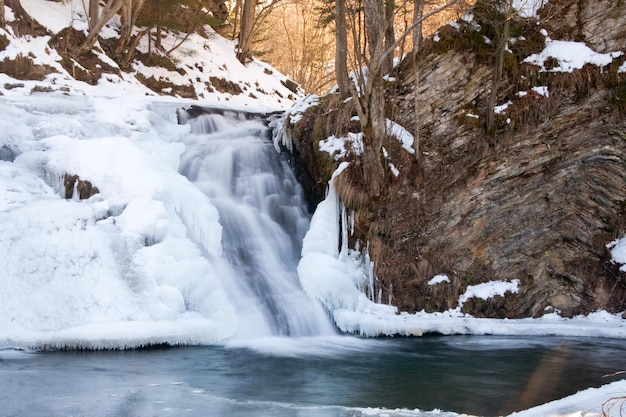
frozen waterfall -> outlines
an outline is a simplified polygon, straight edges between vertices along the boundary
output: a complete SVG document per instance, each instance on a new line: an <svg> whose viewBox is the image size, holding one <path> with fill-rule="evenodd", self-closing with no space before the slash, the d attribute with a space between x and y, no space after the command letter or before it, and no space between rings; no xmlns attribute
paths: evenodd
<svg viewBox="0 0 626 417"><path fill-rule="evenodd" d="M218 209L223 231L222 241L223 253L222 259L212 259L238 318L237 337L290 336L307 336L333 334L334 330L321 304L307 296L301 288L296 271L301 252L303 238L308 228L309 218L302 190L286 160L274 150L268 128L259 120L247 120L242 114L204 114L191 118L188 113L180 112L181 122L191 125L191 133L183 139L186 149L181 158L180 172L204 192Z"/></svg>

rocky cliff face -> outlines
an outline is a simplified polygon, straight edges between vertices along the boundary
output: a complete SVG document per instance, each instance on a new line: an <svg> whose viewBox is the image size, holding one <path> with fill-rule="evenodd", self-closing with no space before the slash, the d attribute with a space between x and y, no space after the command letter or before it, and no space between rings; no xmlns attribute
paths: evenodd
<svg viewBox="0 0 626 417"><path fill-rule="evenodd" d="M626 9L624 1L618 0L558 0L551 2L540 11L539 16L545 23L547 29L558 39L584 42L597 52L604 53L623 49L626 36L626 26L624 22L624 13Z"/></svg>
<svg viewBox="0 0 626 417"><path fill-rule="evenodd" d="M626 74L617 72L624 55L605 68L589 65L569 73L545 72L536 66L522 62L524 58L543 49L546 40L540 29L547 30L550 37L584 42L598 52L622 51L626 42L626 7L622 1L587 1L557 0L542 8L539 20L515 20L513 27L517 37L505 62L505 81L499 91L499 103L511 102L505 112L498 116L498 130L494 138L486 137L484 121L491 80L493 49L475 34L477 22L460 22L460 29L447 26L433 39L427 41L420 56L419 115L414 115L413 76L410 63L400 67L401 85L393 86L398 93L389 107L395 121L410 129L420 128L422 161L418 164L390 140L384 144L401 173L397 178L389 174L387 192L378 200L360 199L358 167L343 182L344 198L357 212L355 239L367 243L382 290L390 292L395 304L403 311L436 311L456 307L457 298L468 286L486 281L520 279L519 293L466 303L463 310L478 316L509 317L537 316L554 308L569 316L601 308L619 312L626 308L626 277L611 264L606 244L626 233L626 110L624 106ZM297 142L301 154L317 164L311 169L324 178L329 169L321 170L315 141L339 127L328 119L328 108L309 115L295 131L306 137ZM426 282L436 274L447 274L451 284L430 286Z"/></svg>

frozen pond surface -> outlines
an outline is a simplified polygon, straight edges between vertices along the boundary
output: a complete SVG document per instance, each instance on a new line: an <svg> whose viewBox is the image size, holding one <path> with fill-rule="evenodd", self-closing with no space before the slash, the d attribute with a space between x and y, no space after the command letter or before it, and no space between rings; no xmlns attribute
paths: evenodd
<svg viewBox="0 0 626 417"><path fill-rule="evenodd" d="M602 376L621 369L626 348L621 340L603 339L454 336L434 337L369 339L342 337L296 339L284 338L258 339L221 346L94 352L86 351L28 352L9 350L0 351L0 414L4 416L22 415L33 416L354 416L369 415L454 416L447 413L430 413L432 409L483 416L503 415L566 396L588 387L606 384L614 380Z"/></svg>

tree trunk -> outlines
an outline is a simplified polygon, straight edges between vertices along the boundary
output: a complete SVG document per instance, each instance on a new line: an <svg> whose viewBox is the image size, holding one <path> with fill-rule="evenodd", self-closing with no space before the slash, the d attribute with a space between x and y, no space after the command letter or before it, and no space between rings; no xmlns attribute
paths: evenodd
<svg viewBox="0 0 626 417"><path fill-rule="evenodd" d="M382 187L384 173L380 158L383 141L386 133L385 108L384 86L382 77L384 44L384 37L386 25L385 6L384 0L364 0L363 6L365 29L368 42L369 57L367 81L362 87L362 113L366 119L361 121L363 129L364 155L364 177L368 184L370 196L379 197Z"/></svg>
<svg viewBox="0 0 626 417"><path fill-rule="evenodd" d="M155 48L159 50L163 50L162 41L162 27L160 23L156 25L155 36Z"/></svg>
<svg viewBox="0 0 626 417"><path fill-rule="evenodd" d="M74 54L77 58L83 55L92 49L96 42L100 31L112 17L121 10L125 0L107 0L106 4L93 26L90 30L86 40L85 40L84 44L74 51Z"/></svg>
<svg viewBox="0 0 626 417"><path fill-rule="evenodd" d="M122 26L119 39L115 50L114 55L119 59L121 58L125 48L129 44L132 31L132 14L133 4L134 0L125 0L120 12L120 18Z"/></svg>
<svg viewBox="0 0 626 417"><path fill-rule="evenodd" d="M131 48L132 31L135 25L137 19L145 3L145 0L125 0L121 10L121 19L122 27L119 39L114 54L120 62L130 62L128 55L132 56L135 48ZM140 40L145 33L137 35Z"/></svg>
<svg viewBox="0 0 626 417"><path fill-rule="evenodd" d="M241 1L243 0L236 0L235 5L233 11L233 24L232 39L238 39L239 35L238 30L238 26L240 18L241 8Z"/></svg>
<svg viewBox="0 0 626 417"><path fill-rule="evenodd" d="M385 50L390 49L394 49L395 41L395 32L394 21L393 17L395 12L395 0L385 0L385 16L386 20L385 37ZM393 69L393 53L390 53L385 56L383 64L382 74L390 74Z"/></svg>
<svg viewBox="0 0 626 417"><path fill-rule="evenodd" d="M380 57L382 54L382 41L383 41L386 28L386 23L385 4L384 0L364 0L363 5L365 28L368 44L369 55L370 63L369 67L372 67L374 63L380 65Z"/></svg>
<svg viewBox="0 0 626 417"><path fill-rule="evenodd" d="M241 20L237 56L238 60L245 65L252 59L252 44L253 28L255 20L255 15L257 0L244 0Z"/></svg>
<svg viewBox="0 0 626 417"><path fill-rule="evenodd" d="M88 17L89 29L92 30L95 26L98 20L99 16L99 0L89 0L88 11Z"/></svg>
<svg viewBox="0 0 626 417"><path fill-rule="evenodd" d="M6 23L5 17L4 0L0 0L0 26L4 27Z"/></svg>
<svg viewBox="0 0 626 417"><path fill-rule="evenodd" d="M381 157L381 152L384 139L386 135L386 123L384 107L385 107L384 86L382 76L379 76L372 80L367 121L363 127L364 157L364 175L370 196L375 197L380 196L383 184L384 172Z"/></svg>
<svg viewBox="0 0 626 417"><path fill-rule="evenodd" d="M135 36L132 41L128 46L128 50L124 57L124 58L121 62L121 66L124 68L128 67L133 58L138 45L141 40L145 35L150 33L150 29L145 29ZM151 53L151 47L150 36L148 36L149 48L149 56Z"/></svg>
<svg viewBox="0 0 626 417"><path fill-rule="evenodd" d="M499 87L502 79L505 52L510 34L510 20L513 13L512 0L508 0L505 16L505 20L502 31L499 37L496 53L496 59L493 71L491 91L488 101L487 118L487 133L489 137L494 137L496 129L495 126L495 108L497 101Z"/></svg>
<svg viewBox="0 0 626 417"><path fill-rule="evenodd" d="M347 50L348 46L347 39L346 9L345 0L336 0L335 16L336 36L336 45L335 70L336 78L340 95L343 100L350 95L349 82L347 63Z"/></svg>
<svg viewBox="0 0 626 417"><path fill-rule="evenodd" d="M419 91L420 71L418 59L420 45L422 40L422 21L424 6L424 0L415 0L413 21L417 23L413 30L413 61L414 83L414 141L413 146L415 159L419 162L421 160L420 141L421 140L420 135L421 123L419 115Z"/></svg>

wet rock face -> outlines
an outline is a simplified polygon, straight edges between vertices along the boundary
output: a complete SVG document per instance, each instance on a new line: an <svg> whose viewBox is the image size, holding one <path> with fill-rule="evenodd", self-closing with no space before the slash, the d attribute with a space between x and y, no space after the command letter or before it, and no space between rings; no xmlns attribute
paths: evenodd
<svg viewBox="0 0 626 417"><path fill-rule="evenodd" d="M376 272L384 288L393 288L393 301L403 310L440 311L456 307L458 298L468 286L492 280L520 280L519 293L484 301L480 300L465 304L463 311L479 316L502 317L539 316L552 307L567 315L589 312L599 308L622 312L626 298L625 275L609 262L610 257L605 245L626 232L626 142L618 132L626 132L626 123L604 123L601 118L594 119L588 106L602 103L602 93L598 92L586 106L565 108L556 116L540 126L508 134L492 149L485 150L473 160L470 155L454 164L434 156L425 164L424 177L417 185L397 183L390 185L390 194L369 213L372 226L368 233L371 255L376 261ZM430 286L426 283L436 274L447 274L451 283Z"/></svg>

